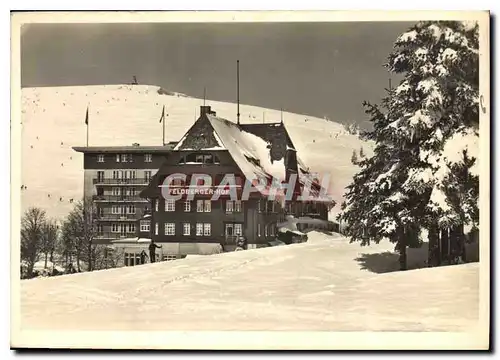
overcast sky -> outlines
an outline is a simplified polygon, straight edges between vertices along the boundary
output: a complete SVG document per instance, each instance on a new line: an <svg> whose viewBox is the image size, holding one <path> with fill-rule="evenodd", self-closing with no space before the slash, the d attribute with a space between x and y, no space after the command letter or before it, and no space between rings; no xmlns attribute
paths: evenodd
<svg viewBox="0 0 500 360"><path fill-rule="evenodd" d="M388 84L389 75L383 66L396 38L412 24L406 23L359 22L351 23L180 24L37 24L24 28L21 43L22 87L100 84L114 84L130 82L135 74L139 83L161 86L169 90L181 92L197 97L203 97L203 87L207 88L207 99L235 102L236 97L236 60L240 59L240 99L242 103L276 109L283 107L288 111L321 117L327 116L336 121L366 124L366 116L361 105L364 100L379 102Z"/></svg>

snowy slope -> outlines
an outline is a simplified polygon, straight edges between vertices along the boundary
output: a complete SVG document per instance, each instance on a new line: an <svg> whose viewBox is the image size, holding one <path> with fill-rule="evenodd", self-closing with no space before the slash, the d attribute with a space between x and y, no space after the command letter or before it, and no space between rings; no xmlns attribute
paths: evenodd
<svg viewBox="0 0 500 360"><path fill-rule="evenodd" d="M130 145L136 142L142 145L160 145L162 141L162 125L158 122L164 104L168 113L166 136L166 141L178 141L193 123L197 117L202 100L183 96L172 96L158 93L158 86L104 85L97 86L22 88L22 184L27 188L22 191L22 210L35 205L46 209L49 216L61 218L71 209L70 199L80 199L83 194L83 155L73 151L70 147L86 145L86 129L84 122L86 107L90 104L90 145ZM300 156L313 171L331 173L331 192L334 200L340 200L346 186L356 171L350 161L352 152L363 146L366 153L370 154L369 146L353 135L348 134L340 124L317 118L284 112L284 121ZM280 111L252 106L240 105L241 123L262 122L263 116L267 122L277 122L280 118ZM236 104L212 101L206 101L219 116L235 121Z"/></svg>
<svg viewBox="0 0 500 360"><path fill-rule="evenodd" d="M188 258L183 260L49 278L41 278L21 281L21 325L24 329L79 330L305 330L362 331L366 330L405 331L461 331L474 329L478 322L479 263L400 272L386 272L397 268L397 256L388 252L393 246L387 243L365 247L348 243L346 238L313 232L308 243L287 246Z"/></svg>

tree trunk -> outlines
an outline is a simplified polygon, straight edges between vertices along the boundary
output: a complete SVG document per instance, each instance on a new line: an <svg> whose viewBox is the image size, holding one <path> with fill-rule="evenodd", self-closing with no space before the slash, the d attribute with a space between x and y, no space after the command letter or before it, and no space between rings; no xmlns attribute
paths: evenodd
<svg viewBox="0 0 500 360"><path fill-rule="evenodd" d="M30 261L29 263L28 261L27 268L27 278L29 279L33 277L33 275L34 263Z"/></svg>
<svg viewBox="0 0 500 360"><path fill-rule="evenodd" d="M89 272L93 270L92 263L92 246L91 242L89 242L88 249L88 270Z"/></svg>
<svg viewBox="0 0 500 360"><path fill-rule="evenodd" d="M449 263L450 258L449 253L449 230L447 229L442 229L441 232L441 238L440 245L441 243L440 259L440 263L445 262Z"/></svg>
<svg viewBox="0 0 500 360"><path fill-rule="evenodd" d="M398 239L398 249L400 254L399 256L400 270L405 271L403 270L407 270L407 252L406 254L407 246L407 240L406 238L407 234L404 230L400 231L399 230Z"/></svg>
<svg viewBox="0 0 500 360"><path fill-rule="evenodd" d="M429 241L428 254L428 267L440 266L440 259L439 236L439 230L436 224L432 224L429 228L429 233L428 237Z"/></svg>
<svg viewBox="0 0 500 360"><path fill-rule="evenodd" d="M48 255L47 251L44 255L45 255L45 260L44 267L46 270L47 267Z"/></svg>
<svg viewBox="0 0 500 360"><path fill-rule="evenodd" d="M80 272L81 272L80 263L80 254L81 253L77 252L76 257L77 267L77 271Z"/></svg>
<svg viewBox="0 0 500 360"><path fill-rule="evenodd" d="M460 258L462 262L465 262L465 237L464 233L463 224L462 224L453 228L450 233L450 241L452 245L451 252L452 259L454 260L454 263L456 263L456 259Z"/></svg>

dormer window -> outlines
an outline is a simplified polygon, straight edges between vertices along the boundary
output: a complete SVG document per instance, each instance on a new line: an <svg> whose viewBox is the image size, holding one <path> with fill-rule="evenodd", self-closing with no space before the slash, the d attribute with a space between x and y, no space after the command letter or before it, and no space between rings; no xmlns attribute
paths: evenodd
<svg viewBox="0 0 500 360"><path fill-rule="evenodd" d="M148 163L152 162L152 154L145 154L144 157L144 161Z"/></svg>
<svg viewBox="0 0 500 360"><path fill-rule="evenodd" d="M183 157L179 160L179 164L220 164L220 162L219 158L215 155L207 153L192 153Z"/></svg>
<svg viewBox="0 0 500 360"><path fill-rule="evenodd" d="M99 154L98 156L97 154L97 162L100 163L104 163L104 156L103 154Z"/></svg>

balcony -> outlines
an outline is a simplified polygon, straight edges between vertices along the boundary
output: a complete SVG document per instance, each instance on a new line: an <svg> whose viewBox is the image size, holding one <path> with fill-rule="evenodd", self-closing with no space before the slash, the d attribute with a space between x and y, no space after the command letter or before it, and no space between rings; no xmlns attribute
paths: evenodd
<svg viewBox="0 0 500 360"><path fill-rule="evenodd" d="M143 199L138 195L94 195L92 199L96 202L148 202L147 199Z"/></svg>
<svg viewBox="0 0 500 360"><path fill-rule="evenodd" d="M135 221L139 218L137 214L103 214L97 219L100 221L126 221L130 222L131 221Z"/></svg>
<svg viewBox="0 0 500 360"><path fill-rule="evenodd" d="M135 238L136 236L136 232L127 233L117 232L102 232L104 233L100 233L95 236L96 239L107 240L112 240L130 238Z"/></svg>
<svg viewBox="0 0 500 360"><path fill-rule="evenodd" d="M120 186L140 185L147 186L149 183L151 179L149 178L142 178L126 179L122 179L94 178L93 180L93 184L96 185L105 185Z"/></svg>

